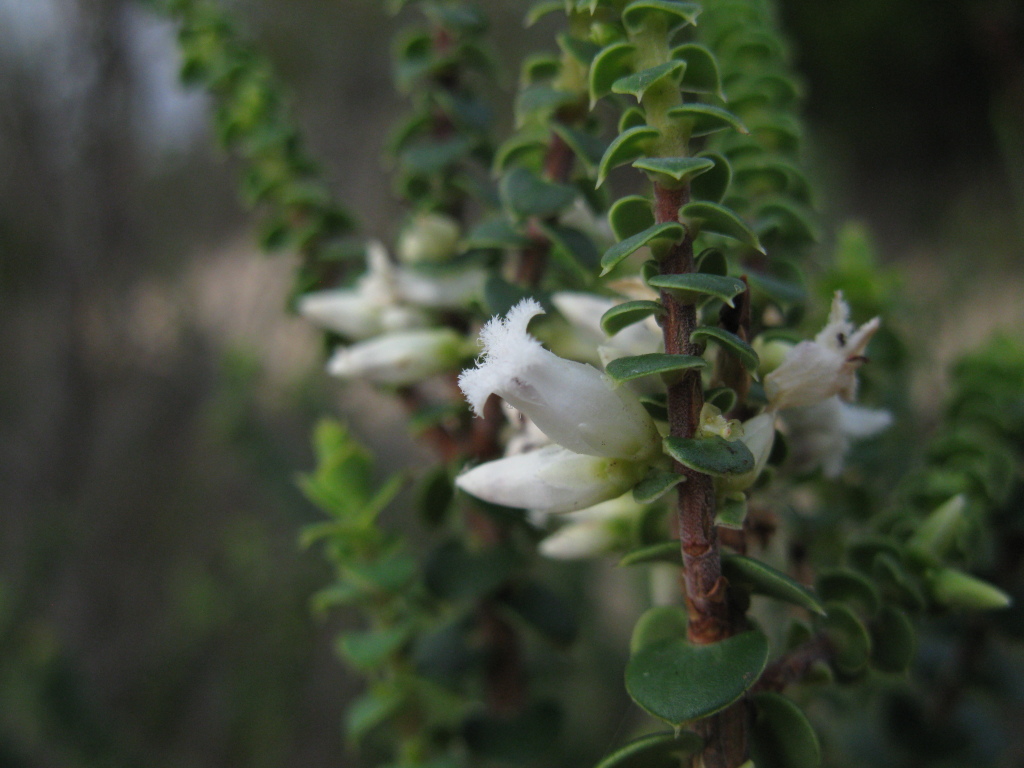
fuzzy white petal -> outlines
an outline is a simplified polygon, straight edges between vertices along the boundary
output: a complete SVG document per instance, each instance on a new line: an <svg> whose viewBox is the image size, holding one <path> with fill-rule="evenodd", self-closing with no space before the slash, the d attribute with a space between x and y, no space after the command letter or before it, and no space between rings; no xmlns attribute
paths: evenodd
<svg viewBox="0 0 1024 768"><path fill-rule="evenodd" d="M655 424L634 394L624 387L617 388L599 371L591 366L563 359L546 350L526 331L530 319L543 311L535 300L525 299L510 310L506 318L494 318L485 325L480 335L484 351L475 368L463 371L458 382L475 412L481 416L485 401L492 393L501 396L512 406L522 411L553 441L575 452L589 455L638 460L649 458L659 450L660 441Z"/></svg>
<svg viewBox="0 0 1024 768"><path fill-rule="evenodd" d="M489 502L506 506L536 510L547 513L569 512L589 507L620 495L641 479L646 467L631 462L578 454L556 445L549 445L531 452L512 456L481 464L456 478L456 485L468 493Z"/></svg>

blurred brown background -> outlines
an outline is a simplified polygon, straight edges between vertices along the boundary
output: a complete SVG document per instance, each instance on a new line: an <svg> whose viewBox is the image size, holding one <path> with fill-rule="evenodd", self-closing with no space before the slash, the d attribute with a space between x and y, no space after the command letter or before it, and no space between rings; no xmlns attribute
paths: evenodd
<svg viewBox="0 0 1024 768"><path fill-rule="evenodd" d="M308 598L330 576L316 553L299 552L295 534L317 515L297 494L293 474L309 466L308 430L317 415L339 410L338 388L321 374L316 336L282 311L291 265L288 258L260 256L235 189L236 166L213 147L203 95L178 88L173 27L132 0L0 0L0 766L284 766L348 764L338 723L351 684L329 645L337 626L309 615ZM917 0L782 0L782 12L807 84L809 162L821 185L822 210L833 223L856 217L870 224L885 260L903 270L925 408L941 389L941 364L995 327L1024 330L1020 259L1024 244L1024 8L1013 0L958 3ZM361 217L366 232L387 239L400 213L379 163L384 136L404 107L390 87L389 40L395 28L374 0L239 0L231 3L243 28L271 58L292 93L296 113L339 196ZM545 44L546 28L521 30L522 1L490 1L495 37L508 62L507 85L524 50ZM346 396L363 404L357 423L369 442L402 461L416 455L414 446L385 444L366 412L387 418L387 403L358 390Z"/></svg>

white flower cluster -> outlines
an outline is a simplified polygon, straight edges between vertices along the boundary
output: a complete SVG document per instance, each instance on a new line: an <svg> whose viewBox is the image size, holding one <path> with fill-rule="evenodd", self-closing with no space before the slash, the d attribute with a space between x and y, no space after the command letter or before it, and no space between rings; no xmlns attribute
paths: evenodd
<svg viewBox="0 0 1024 768"><path fill-rule="evenodd" d="M434 274L393 264L382 243L370 242L367 248L367 271L352 288L319 291L304 295L298 302L299 313L321 327L338 333L355 343L336 348L327 366L330 374L346 379L363 378L382 385L406 386L458 365L468 354L468 341L452 329L430 327L430 310L463 308L481 297L485 274L478 268ZM404 250L414 251L417 259L426 260L417 250L407 244Z"/></svg>

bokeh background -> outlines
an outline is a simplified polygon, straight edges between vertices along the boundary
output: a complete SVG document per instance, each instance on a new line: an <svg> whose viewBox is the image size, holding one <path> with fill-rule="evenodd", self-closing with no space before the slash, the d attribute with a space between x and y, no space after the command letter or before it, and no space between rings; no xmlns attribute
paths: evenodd
<svg viewBox="0 0 1024 768"><path fill-rule="evenodd" d="M349 766L340 726L343 704L356 684L333 656L332 638L345 618L313 616L308 598L330 575L316 553L299 551L296 532L317 515L297 492L293 475L309 467L308 428L323 412L346 414L387 467L421 458L418 448L388 432L395 415L388 402L356 387L343 392L320 372L321 349L314 332L282 311L293 265L288 256L263 257L236 189L236 165L218 151L208 126L206 97L179 88L173 26L136 0L0 0L0 766ZM868 225L884 263L899 272L908 311L900 319L915 351L917 404L926 415L942 393L944 364L997 328L1024 333L1024 7L1016 0L831 0L780 0L781 10L806 87L808 158L828 228L852 219ZM390 83L389 40L396 27L376 0L233 0L240 27L268 54L290 91L297 117L341 200L361 216L366 232L388 240L402 215L380 161L387 128L404 110ZM523 31L521 0L487 0L510 88L522 52L547 44L545 28ZM495 96L499 114L509 113L510 90Z"/></svg>

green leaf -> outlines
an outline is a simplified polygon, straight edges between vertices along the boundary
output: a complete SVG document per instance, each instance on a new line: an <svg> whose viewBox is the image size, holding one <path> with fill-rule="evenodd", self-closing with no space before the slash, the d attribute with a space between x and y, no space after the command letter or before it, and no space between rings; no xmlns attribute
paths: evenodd
<svg viewBox="0 0 1024 768"><path fill-rule="evenodd" d="M602 50L600 46L585 39L577 37L565 32L557 34L556 39L559 46L565 53L573 57L581 64L588 67L597 54Z"/></svg>
<svg viewBox="0 0 1024 768"><path fill-rule="evenodd" d="M593 60L590 67L590 97L592 106L602 97L611 93L612 85L631 71L636 48L632 43L618 42L604 48Z"/></svg>
<svg viewBox="0 0 1024 768"><path fill-rule="evenodd" d="M378 560L368 563L351 566L347 570L347 575L352 582L360 588L366 591L375 591L394 594L404 590L416 575L418 568L416 560L410 556L399 553L392 553Z"/></svg>
<svg viewBox="0 0 1024 768"><path fill-rule="evenodd" d="M670 54L671 59L685 61L687 66L680 84L681 90L692 93L699 93L712 95L724 100L724 96L721 88L721 77L717 61L713 53L704 46L694 43L686 43L673 49Z"/></svg>
<svg viewBox="0 0 1024 768"><path fill-rule="evenodd" d="M734 211L719 204L710 202L697 201L689 203L681 207L680 214L685 220L692 222L702 231L710 232L735 239L763 253L764 251L756 236L743 220Z"/></svg>
<svg viewBox="0 0 1024 768"><path fill-rule="evenodd" d="M610 208L608 214L608 221L617 240L624 240L653 226L655 222L650 200L637 194L618 199Z"/></svg>
<svg viewBox="0 0 1024 768"><path fill-rule="evenodd" d="M889 605L884 605L869 626L872 640L871 662L874 667L884 672L903 673L909 669L916 653L916 640L914 627L907 615L899 609Z"/></svg>
<svg viewBox="0 0 1024 768"><path fill-rule="evenodd" d="M645 546L630 552L621 558L618 566L629 566L660 562L682 565L682 555L679 542L674 540Z"/></svg>
<svg viewBox="0 0 1024 768"><path fill-rule="evenodd" d="M532 26L545 16L551 13L563 11L565 6L563 0L543 0L534 4L528 9L524 22L524 26L528 27Z"/></svg>
<svg viewBox="0 0 1024 768"><path fill-rule="evenodd" d="M685 763L686 759L700 750L702 746L702 739L696 734L690 731L677 732L667 732L650 734L637 738L604 757L595 768L676 768Z"/></svg>
<svg viewBox="0 0 1024 768"><path fill-rule="evenodd" d="M422 519L432 526L441 525L447 517L454 494L454 487L445 465L440 465L426 473L422 479L416 492L417 502L416 506L420 513Z"/></svg>
<svg viewBox="0 0 1024 768"><path fill-rule="evenodd" d="M338 650L351 665L361 670L372 670L378 668L407 643L412 634L412 627L407 624L380 630L367 632L349 633L342 635L338 643Z"/></svg>
<svg viewBox="0 0 1024 768"><path fill-rule="evenodd" d="M745 444L741 440L728 441L718 435L701 438L687 438L669 437L664 440L665 451L678 462L695 471L714 476L721 476L729 474L743 474L754 469L754 458Z"/></svg>
<svg viewBox="0 0 1024 768"><path fill-rule="evenodd" d="M500 594L498 599L546 638L559 645L565 646L571 644L576 637L578 627L575 610L571 604L558 594L543 584L535 582L526 582L513 585L508 591Z"/></svg>
<svg viewBox="0 0 1024 768"><path fill-rule="evenodd" d="M748 513L748 505L746 497L742 492L720 500L716 507L715 525L723 528L735 530L742 530Z"/></svg>
<svg viewBox="0 0 1024 768"><path fill-rule="evenodd" d="M533 290L508 282L499 274L491 274L486 281L484 288L484 303L490 315L506 315L511 308L525 298L535 298L543 302L543 297Z"/></svg>
<svg viewBox="0 0 1024 768"><path fill-rule="evenodd" d="M472 149L472 141L465 137L458 136L447 140L413 145L404 150L401 155L401 162L407 167L421 174L432 175L437 173L467 156Z"/></svg>
<svg viewBox="0 0 1024 768"><path fill-rule="evenodd" d="M687 157L646 157L637 159L632 163L633 167L647 172L654 182L666 187L675 187L714 168L714 161L709 158Z"/></svg>
<svg viewBox="0 0 1024 768"><path fill-rule="evenodd" d="M879 595L873 584L861 574L856 571L848 569L828 569L821 572L816 581L816 589L824 600L848 603L852 603L868 615L873 615L878 611L880 604Z"/></svg>
<svg viewBox="0 0 1024 768"><path fill-rule="evenodd" d="M668 640L644 648L631 657L626 669L626 688L633 700L649 713L675 726L713 714L727 707L741 697L757 680L763 671L768 659L768 644L764 634L751 630L711 645L692 645L682 640Z"/></svg>
<svg viewBox="0 0 1024 768"><path fill-rule="evenodd" d="M349 738L353 740L359 739L374 727L381 724L395 714L404 705L404 697L400 692L393 690L376 690L368 693L358 699L349 706L346 713L346 732Z"/></svg>
<svg viewBox="0 0 1024 768"><path fill-rule="evenodd" d="M704 250L697 256L695 266L696 271L707 274L722 276L727 276L729 267L728 261L723 252L715 248L710 248Z"/></svg>
<svg viewBox="0 0 1024 768"><path fill-rule="evenodd" d="M557 704L548 701L534 703L526 709L510 718L479 714L467 719L462 730L466 745L473 754L487 759L516 764L536 760L552 753L554 749L561 729L562 713Z"/></svg>
<svg viewBox="0 0 1024 768"><path fill-rule="evenodd" d="M599 255L596 247L591 239L581 231L577 229L560 225L541 223L539 227L555 247L555 255L562 257L565 262L585 279L593 275L599 264Z"/></svg>
<svg viewBox="0 0 1024 768"><path fill-rule="evenodd" d="M775 569L760 561L739 555L724 555L722 559L723 572L731 582L748 588L755 594L771 597L803 608L813 613L824 615L825 611L823 604L811 589L784 573Z"/></svg>
<svg viewBox="0 0 1024 768"><path fill-rule="evenodd" d="M734 390L728 387L719 387L709 390L705 394L705 402L717 407L722 413L728 413L734 408L738 400L738 396Z"/></svg>
<svg viewBox="0 0 1024 768"><path fill-rule="evenodd" d="M516 249L525 247L530 244L530 239L519 231L502 216L483 221L468 234L463 242L463 247L467 249Z"/></svg>
<svg viewBox="0 0 1024 768"><path fill-rule="evenodd" d="M424 577L427 586L436 595L445 599L460 600L491 592L506 581L518 563L515 553L507 547L494 547L478 551L467 550L461 542L453 540L444 543L433 552L426 565Z"/></svg>
<svg viewBox="0 0 1024 768"><path fill-rule="evenodd" d="M691 199L719 203L723 200L728 191L732 176L731 166L724 156L709 152L703 152L696 157L711 159L715 163L714 168L691 180Z"/></svg>
<svg viewBox="0 0 1024 768"><path fill-rule="evenodd" d="M880 552L875 557L872 564L871 573L883 591L883 595L912 611L923 610L927 603L918 581L906 571L900 560L887 552Z"/></svg>
<svg viewBox="0 0 1024 768"><path fill-rule="evenodd" d="M526 87L520 91L517 97L515 106L516 124L520 127L534 119L540 120L561 107L574 102L576 97L572 94L543 83Z"/></svg>
<svg viewBox="0 0 1024 768"><path fill-rule="evenodd" d="M508 171L510 167L517 165L539 165L542 160L547 148L544 133L539 131L520 132L501 145L496 151L492 165L492 169L495 174L500 174Z"/></svg>
<svg viewBox="0 0 1024 768"><path fill-rule="evenodd" d="M674 472L661 470L656 468L651 470L645 478L633 488L633 499L642 504L650 504L659 499L686 479L684 475Z"/></svg>
<svg viewBox="0 0 1024 768"><path fill-rule="evenodd" d="M640 102L648 90L657 84L669 81L676 83L684 71L686 66L684 62L671 61L621 77L612 84L611 89L613 93L632 95Z"/></svg>
<svg viewBox="0 0 1024 768"><path fill-rule="evenodd" d="M669 32L685 25L695 25L702 8L697 2L687 2L683 0L635 0L622 11L622 20L627 29L634 33L641 31L647 23L651 15L659 15L664 17L669 26Z"/></svg>
<svg viewBox="0 0 1024 768"><path fill-rule="evenodd" d="M665 313L664 307L659 302L643 300L633 300L614 306L603 314L600 322L602 329L608 336L613 336L625 328L636 323L640 322L653 315L660 316Z"/></svg>
<svg viewBox="0 0 1024 768"><path fill-rule="evenodd" d="M844 604L830 601L826 606L827 615L821 622L834 650L833 663L837 671L846 675L856 675L863 671L867 664L871 651L871 640L867 629L857 616Z"/></svg>
<svg viewBox="0 0 1024 768"><path fill-rule="evenodd" d="M656 224L614 245L605 252L601 259L601 276L605 275L626 258L641 248L648 245L661 246L680 240L684 234L684 230L681 224L670 222L660 224Z"/></svg>
<svg viewBox="0 0 1024 768"><path fill-rule="evenodd" d="M515 168L501 179L499 190L503 203L514 216L521 218L535 216L543 218L556 215L570 206L576 198L577 191L571 186L544 181L532 172L524 168Z"/></svg>
<svg viewBox="0 0 1024 768"><path fill-rule="evenodd" d="M521 87L525 88L545 80L550 80L558 75L561 64L558 56L550 53L534 53L525 58L521 67L520 80Z"/></svg>
<svg viewBox="0 0 1024 768"><path fill-rule="evenodd" d="M805 302L807 298L807 292L799 275L794 271L784 275L781 268L782 262L777 262L772 265L776 271L772 274L748 269L745 273L752 290L784 306L788 306Z"/></svg>
<svg viewBox="0 0 1024 768"><path fill-rule="evenodd" d="M646 116L644 111L638 106L631 106L624 110L621 116L617 127L618 133L622 133L632 128L646 125Z"/></svg>
<svg viewBox="0 0 1024 768"><path fill-rule="evenodd" d="M669 117L677 121L687 129L690 137L701 137L723 130L732 129L743 135L750 134L746 127L738 116L722 108L712 105L695 103L674 108L668 112Z"/></svg>
<svg viewBox="0 0 1024 768"><path fill-rule="evenodd" d="M759 365L759 359L757 354L749 344L734 334L721 328L709 326L702 326L692 332L690 338L692 342L707 341L712 341L716 343L740 360L745 369L751 372L755 372Z"/></svg>
<svg viewBox="0 0 1024 768"><path fill-rule="evenodd" d="M733 306L733 299L746 290L746 283L737 278L700 273L686 273L682 274L655 275L647 280L649 286L669 291L683 303L699 303L709 296L719 299L728 305Z"/></svg>
<svg viewBox="0 0 1024 768"><path fill-rule="evenodd" d="M652 417L657 420L664 421L668 420L667 408L663 392L660 398L655 394L644 394L640 395L640 402Z"/></svg>
<svg viewBox="0 0 1024 768"><path fill-rule="evenodd" d="M620 384L653 375L660 375L669 379L677 378L684 371L703 368L708 365L702 358L690 355L679 355L663 353L651 353L642 355L619 358L611 361L606 365L606 373L616 384Z"/></svg>
<svg viewBox="0 0 1024 768"><path fill-rule="evenodd" d="M590 173L594 172L598 167L603 157L606 148L604 142L591 134L576 130L560 122L556 122L550 127L573 151Z"/></svg>
<svg viewBox="0 0 1024 768"><path fill-rule="evenodd" d="M772 236L785 243L800 245L818 242L819 238L816 226L812 221L810 212L802 206L785 200L775 199L757 207L758 231L762 237Z"/></svg>
<svg viewBox="0 0 1024 768"><path fill-rule="evenodd" d="M630 653L635 654L645 648L667 641L681 640L686 638L688 622L688 617L685 609L677 606L656 606L649 609L642 614L635 625L631 635L630 646ZM672 542L678 552L679 542Z"/></svg>
<svg viewBox="0 0 1024 768"><path fill-rule="evenodd" d="M928 578L928 587L932 597L936 602L947 607L974 610L989 610L1006 608L1011 605L1012 599L1007 593L986 581L964 572L950 568L943 568L931 573Z"/></svg>
<svg viewBox="0 0 1024 768"><path fill-rule="evenodd" d="M645 125L641 125L627 130L615 138L607 148L599 163L596 185L600 187L612 169L626 163L631 162L647 153L651 142L660 135L658 130Z"/></svg>
<svg viewBox="0 0 1024 768"><path fill-rule="evenodd" d="M757 715L752 727L750 747L752 759L757 768L818 768L822 758L820 745L815 731L800 708L789 699L775 692L763 691L752 696Z"/></svg>

